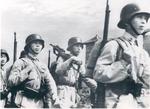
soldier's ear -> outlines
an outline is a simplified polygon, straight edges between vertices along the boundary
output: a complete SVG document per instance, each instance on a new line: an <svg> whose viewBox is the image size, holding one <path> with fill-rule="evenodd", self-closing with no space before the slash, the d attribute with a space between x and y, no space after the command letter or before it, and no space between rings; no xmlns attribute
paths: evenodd
<svg viewBox="0 0 150 109"><path fill-rule="evenodd" d="M125 30L129 32L129 31L133 30L131 28L131 25L128 23L126 23L125 26Z"/></svg>

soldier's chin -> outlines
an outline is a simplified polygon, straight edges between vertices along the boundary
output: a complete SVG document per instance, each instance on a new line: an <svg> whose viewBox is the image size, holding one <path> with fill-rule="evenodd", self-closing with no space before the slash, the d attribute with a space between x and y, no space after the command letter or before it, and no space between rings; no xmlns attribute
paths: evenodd
<svg viewBox="0 0 150 109"><path fill-rule="evenodd" d="M40 53L40 51L36 51L33 53L38 54Z"/></svg>

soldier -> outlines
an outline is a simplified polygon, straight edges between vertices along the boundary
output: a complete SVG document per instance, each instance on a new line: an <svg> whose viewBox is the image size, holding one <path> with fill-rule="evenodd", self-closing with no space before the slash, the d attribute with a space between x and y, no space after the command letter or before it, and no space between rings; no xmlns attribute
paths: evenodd
<svg viewBox="0 0 150 109"><path fill-rule="evenodd" d="M0 96L1 98L0 103L0 107L3 108L4 108L4 107L6 104L7 97L8 93L7 84L7 76L6 69L4 69L4 65L9 61L9 56L6 50L2 49L1 50L1 56L0 60L1 64L0 73L1 77L0 75L0 82L1 80L0 85Z"/></svg>
<svg viewBox="0 0 150 109"><path fill-rule="evenodd" d="M109 41L104 47L97 61L94 72L94 79L99 82L106 83L106 107L110 108L114 107L123 108L131 107L129 108L146 107L148 106L148 102L146 103L143 98L145 97L145 95L150 97L148 94L149 94L150 82L150 57L149 57L147 52L143 49L143 40L142 35L145 29L145 27L147 23L150 16L150 13L141 10L138 5L134 4L128 4L122 9L120 18L121 18L118 24L118 28L125 29L125 33L120 38Z"/></svg>
<svg viewBox="0 0 150 109"><path fill-rule="evenodd" d="M26 44L24 48L25 52L26 52L26 56L17 60L16 61L13 65L12 67L8 81L9 81L9 86L12 87L17 87L18 90L16 95L15 102L18 107L29 108L29 107L36 108L51 107L51 103L53 104L57 102L57 90L55 82L50 73L46 65L39 61L39 60L37 57L38 55L44 47L44 41L39 34L32 34L28 36L26 40Z"/></svg>
<svg viewBox="0 0 150 109"><path fill-rule="evenodd" d="M66 108L77 107L77 104L79 100L79 96L77 96L77 92L76 88L78 88L79 87L75 87L77 83L78 85L79 75L84 77L85 71L84 65L82 61L79 57L79 55L83 46L81 39L77 37L71 37L68 42L68 47L67 49L70 53L71 57L67 60L65 60L61 58L58 61L58 63L56 69L56 73L58 77L57 86L58 90L58 94L60 101L60 105L62 108ZM84 82L85 80L88 85L88 83L92 86L90 87L95 87L95 86L94 82L84 78Z"/></svg>
<svg viewBox="0 0 150 109"><path fill-rule="evenodd" d="M144 43L143 41L144 45L144 49L149 53L150 56L150 46L149 48L150 44L150 29L146 29L148 30L145 30L144 37Z"/></svg>

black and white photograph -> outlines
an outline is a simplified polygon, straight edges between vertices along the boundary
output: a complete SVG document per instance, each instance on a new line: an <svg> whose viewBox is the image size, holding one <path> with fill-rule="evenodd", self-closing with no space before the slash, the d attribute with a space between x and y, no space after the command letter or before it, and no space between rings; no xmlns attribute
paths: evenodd
<svg viewBox="0 0 150 109"><path fill-rule="evenodd" d="M107 108L125 109L150 108L150 0L0 0L0 64L0 108L56 108L65 109L78 108L82 109Z"/></svg>

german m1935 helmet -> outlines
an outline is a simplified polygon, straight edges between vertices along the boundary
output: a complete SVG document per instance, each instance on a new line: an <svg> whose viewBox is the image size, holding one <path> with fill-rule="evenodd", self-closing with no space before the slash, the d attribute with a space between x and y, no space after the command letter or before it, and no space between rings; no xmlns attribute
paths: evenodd
<svg viewBox="0 0 150 109"><path fill-rule="evenodd" d="M5 49L1 49L1 54L5 54L7 58L7 63L9 60L9 56L6 50Z"/></svg>
<svg viewBox="0 0 150 109"><path fill-rule="evenodd" d="M131 19L136 15L140 14L144 14L147 18L147 21L150 16L150 13L149 12L144 10L137 5L138 4L130 3L132 4L128 4L122 8L124 9L121 10L120 19L120 20L117 26L122 29L124 29L125 28L127 23L130 22Z"/></svg>
<svg viewBox="0 0 150 109"><path fill-rule="evenodd" d="M83 44L81 39L78 37L73 37L69 39L68 44L67 50L70 51L70 49L73 45L80 44L81 44L82 49L83 48Z"/></svg>
<svg viewBox="0 0 150 109"><path fill-rule="evenodd" d="M43 49L44 47L44 41L40 35L36 34L33 34L29 35L26 39L26 44L24 48L25 51L28 50L30 44L35 41L40 41L42 44Z"/></svg>

